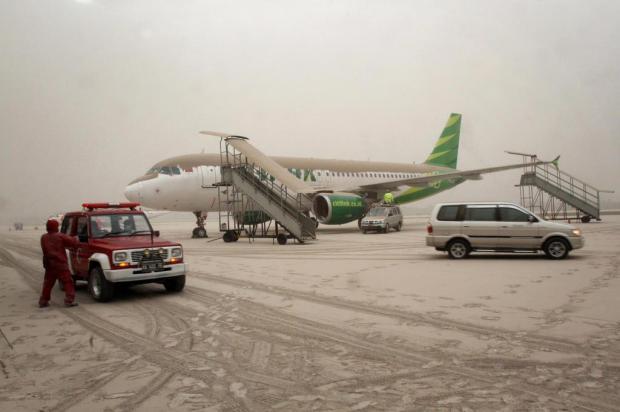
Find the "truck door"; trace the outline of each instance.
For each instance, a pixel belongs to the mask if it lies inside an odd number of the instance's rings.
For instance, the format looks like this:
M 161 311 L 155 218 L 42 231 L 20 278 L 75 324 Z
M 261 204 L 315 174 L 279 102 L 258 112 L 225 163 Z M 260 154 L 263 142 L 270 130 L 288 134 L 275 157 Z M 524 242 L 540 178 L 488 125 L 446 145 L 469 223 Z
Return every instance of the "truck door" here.
M 77 216 L 76 234 L 80 239 L 80 243 L 76 249 L 75 260 L 72 264 L 76 274 L 82 277 L 87 277 L 88 271 L 90 252 L 89 240 L 90 234 L 88 228 L 88 216 Z
M 69 236 L 75 236 L 75 216 L 65 216 L 60 229 L 61 233 L 65 234 Z M 75 265 L 76 259 L 76 248 L 66 248 L 70 270 L 72 273 L 76 273 Z

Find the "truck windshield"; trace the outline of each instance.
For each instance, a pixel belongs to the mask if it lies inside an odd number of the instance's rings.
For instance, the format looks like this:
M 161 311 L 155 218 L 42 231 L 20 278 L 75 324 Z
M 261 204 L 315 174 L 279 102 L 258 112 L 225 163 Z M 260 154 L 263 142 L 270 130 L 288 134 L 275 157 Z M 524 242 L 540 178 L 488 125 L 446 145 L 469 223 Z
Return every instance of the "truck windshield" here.
M 93 238 L 99 238 L 111 236 L 126 236 L 138 233 L 150 234 L 152 229 L 148 221 L 144 215 L 140 214 L 112 214 L 108 215 L 98 215 L 90 217 L 91 234 Z
M 368 216 L 386 216 L 388 213 L 388 209 L 386 208 L 373 208 L 368 212 Z

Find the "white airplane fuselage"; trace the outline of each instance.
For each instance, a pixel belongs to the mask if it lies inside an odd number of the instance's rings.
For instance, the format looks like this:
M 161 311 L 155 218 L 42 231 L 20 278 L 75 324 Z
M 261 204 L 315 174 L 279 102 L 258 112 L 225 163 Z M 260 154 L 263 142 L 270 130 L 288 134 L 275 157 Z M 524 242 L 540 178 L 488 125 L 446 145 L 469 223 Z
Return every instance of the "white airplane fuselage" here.
M 125 188 L 125 197 L 131 201 L 139 202 L 146 207 L 159 210 L 198 212 L 210 212 L 220 210 L 218 195 L 218 188 L 216 184 L 220 182 L 220 166 L 217 164 L 205 165 L 182 169 L 181 167 L 169 168 L 164 173 L 160 170 L 156 173 L 151 173 L 137 179 Z M 431 173 L 429 165 L 401 164 L 389 164 L 377 162 L 377 167 L 373 169 L 372 162 L 358 162 L 358 167 L 346 167 L 349 171 L 287 167 L 289 171 L 303 180 L 309 186 L 326 190 L 345 187 L 354 187 L 385 182 L 400 178 L 417 177 Z M 397 196 L 410 187 L 402 186 L 399 190 L 392 192 Z M 303 163 L 311 162 L 315 159 L 303 159 Z M 285 161 L 285 166 L 290 165 L 291 161 Z M 362 164 L 367 167 L 362 170 Z

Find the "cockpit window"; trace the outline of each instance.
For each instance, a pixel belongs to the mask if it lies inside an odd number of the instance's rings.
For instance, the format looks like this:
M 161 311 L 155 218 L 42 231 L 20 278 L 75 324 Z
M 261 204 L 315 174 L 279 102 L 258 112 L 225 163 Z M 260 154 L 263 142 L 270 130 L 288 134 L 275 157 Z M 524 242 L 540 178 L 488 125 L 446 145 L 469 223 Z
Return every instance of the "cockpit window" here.
M 154 167 L 148 170 L 146 174 L 156 174 L 175 175 L 180 175 L 181 173 L 180 168 L 176 166 L 166 166 L 162 167 Z

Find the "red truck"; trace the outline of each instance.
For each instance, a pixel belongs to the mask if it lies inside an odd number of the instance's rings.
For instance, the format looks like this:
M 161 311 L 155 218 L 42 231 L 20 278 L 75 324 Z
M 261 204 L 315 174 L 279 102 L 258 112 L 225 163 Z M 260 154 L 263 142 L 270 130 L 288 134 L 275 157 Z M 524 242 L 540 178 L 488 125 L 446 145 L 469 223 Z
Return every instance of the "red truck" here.
M 113 297 L 115 286 L 121 284 L 125 285 L 149 283 L 162 283 L 168 292 L 180 292 L 184 288 L 187 265 L 183 260 L 183 249 L 181 244 L 159 239 L 159 231 L 154 231 L 145 213 L 139 209 L 139 203 L 84 203 L 82 211 L 68 213 L 64 216 L 60 231 L 70 236 L 77 236 L 80 242 L 78 247 L 66 250 L 71 272 L 74 280 L 87 280 L 89 294 L 97 301 L 108 301 Z

